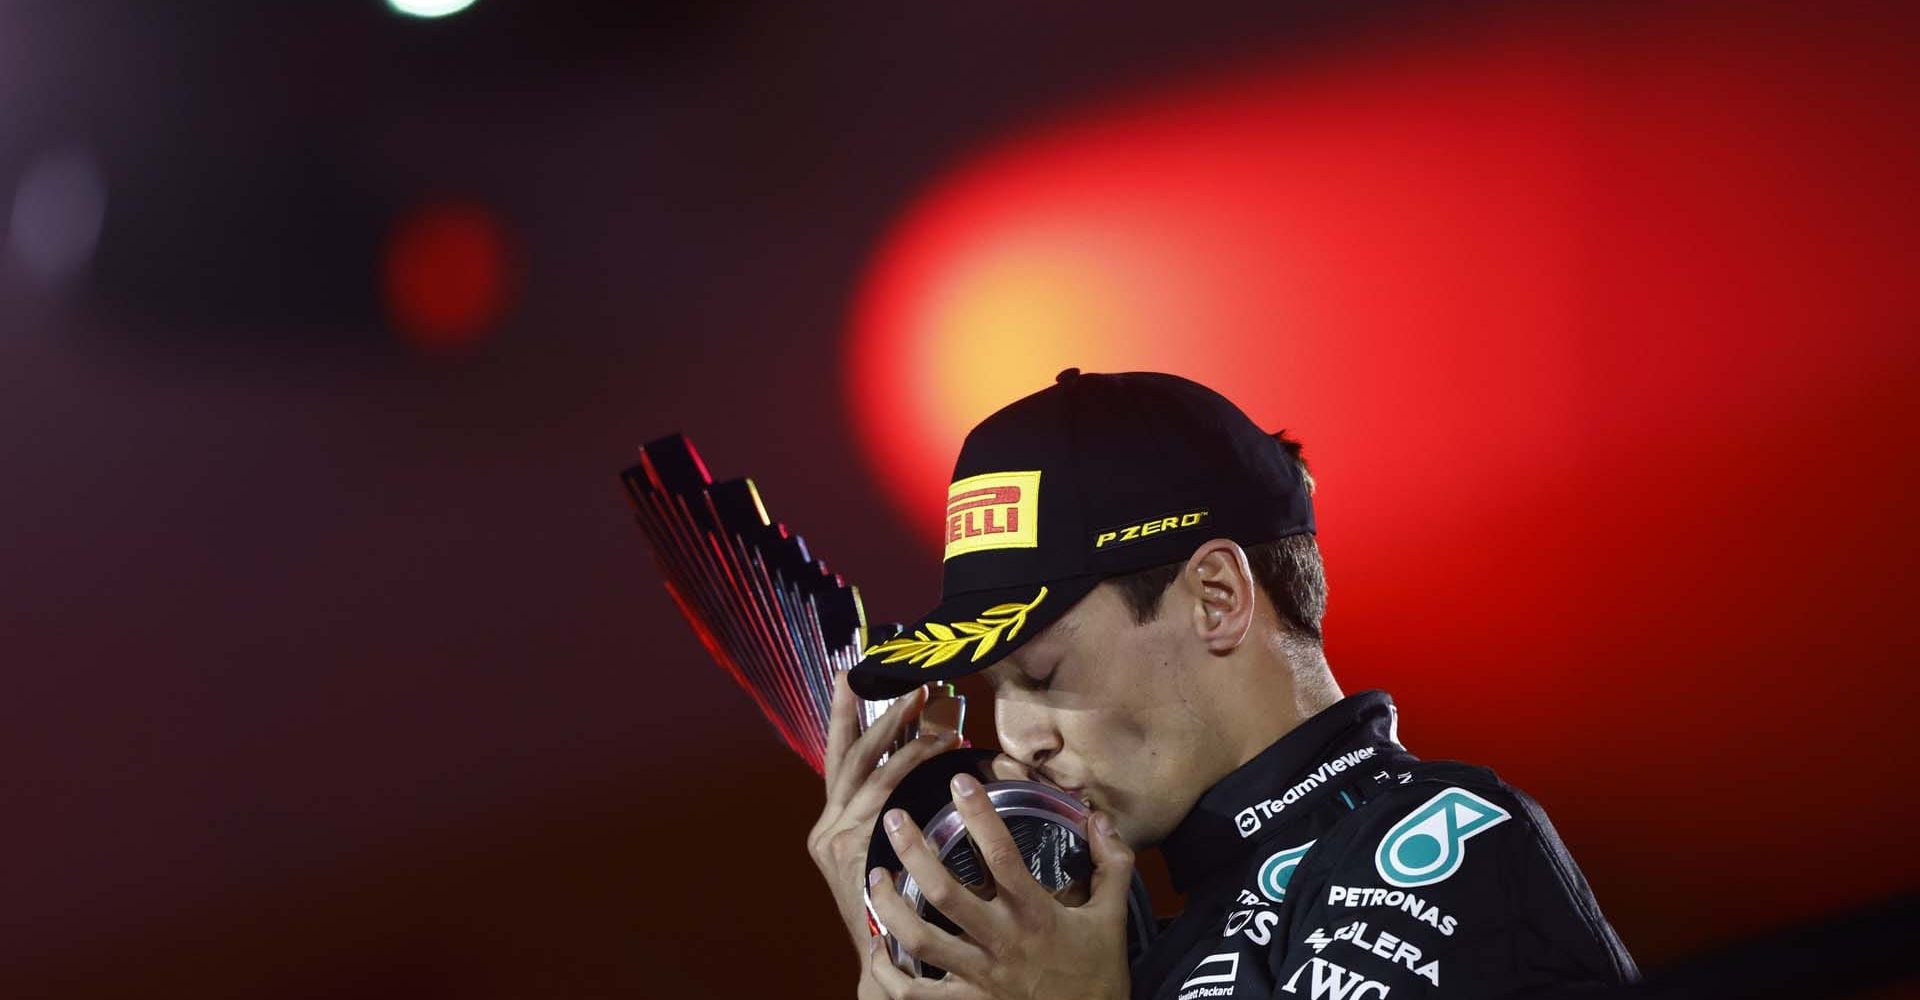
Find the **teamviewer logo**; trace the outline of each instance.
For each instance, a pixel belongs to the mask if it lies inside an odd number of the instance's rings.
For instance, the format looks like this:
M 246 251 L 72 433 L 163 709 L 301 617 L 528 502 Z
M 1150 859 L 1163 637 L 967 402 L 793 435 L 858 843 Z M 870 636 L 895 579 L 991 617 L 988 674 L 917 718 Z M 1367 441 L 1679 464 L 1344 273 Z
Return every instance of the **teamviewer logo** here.
M 1236 817 L 1236 822 L 1240 835 L 1244 838 L 1250 836 L 1261 828 L 1261 819 L 1255 810 L 1250 807 L 1240 811 Z

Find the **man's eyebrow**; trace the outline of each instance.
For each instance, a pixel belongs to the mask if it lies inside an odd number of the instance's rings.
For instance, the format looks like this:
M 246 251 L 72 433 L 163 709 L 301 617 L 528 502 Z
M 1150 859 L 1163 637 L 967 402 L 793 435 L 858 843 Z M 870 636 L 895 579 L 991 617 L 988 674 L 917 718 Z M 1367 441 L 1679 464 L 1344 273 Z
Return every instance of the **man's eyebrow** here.
M 1079 623 L 1064 618 L 1056 621 L 1034 638 L 1035 643 L 1050 638 L 1064 640 L 1071 640 L 1077 637 L 1079 630 Z
M 1015 651 L 1003 657 L 996 666 L 1003 665 L 1008 666 L 1014 676 L 1010 680 L 1018 681 L 1025 678 L 1026 672 L 1020 661 L 1032 655 L 1034 648 L 1046 641 L 1061 641 L 1070 642 L 1079 635 L 1080 624 L 1062 619 L 1053 623 Z M 997 688 L 1002 681 L 1001 675 L 992 668 L 982 671 L 991 688 Z

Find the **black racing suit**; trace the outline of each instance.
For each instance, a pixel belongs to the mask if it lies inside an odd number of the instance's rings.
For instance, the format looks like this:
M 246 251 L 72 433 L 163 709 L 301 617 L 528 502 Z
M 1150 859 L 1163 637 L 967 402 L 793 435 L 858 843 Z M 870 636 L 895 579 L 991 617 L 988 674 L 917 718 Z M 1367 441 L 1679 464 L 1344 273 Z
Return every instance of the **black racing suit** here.
M 1576 986 L 1613 986 L 1638 980 L 1636 966 L 1600 910 L 1579 870 L 1538 805 L 1485 768 L 1415 758 L 1397 743 L 1396 709 L 1385 692 L 1353 694 L 1316 715 L 1210 788 L 1162 846 L 1176 887 L 1187 894 L 1188 904 L 1132 966 L 1134 1000 L 1407 1000 L 1416 996 L 1491 997 Z

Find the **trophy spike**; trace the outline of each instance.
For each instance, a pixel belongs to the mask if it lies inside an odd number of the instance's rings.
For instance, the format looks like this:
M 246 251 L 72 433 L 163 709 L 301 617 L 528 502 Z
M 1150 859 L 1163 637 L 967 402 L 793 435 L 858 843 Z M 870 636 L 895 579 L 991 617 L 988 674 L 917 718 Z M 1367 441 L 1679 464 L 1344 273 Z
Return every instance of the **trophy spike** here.
M 620 475 L 673 602 L 711 656 L 752 699 L 785 743 L 818 773 L 824 773 L 827 729 L 836 675 L 850 669 L 868 645 L 869 629 L 860 593 L 812 555 L 803 538 L 772 517 L 757 484 L 750 477 L 715 481 L 704 459 L 684 435 L 673 434 L 642 446 L 638 462 Z M 892 702 L 863 702 L 860 715 L 864 729 Z

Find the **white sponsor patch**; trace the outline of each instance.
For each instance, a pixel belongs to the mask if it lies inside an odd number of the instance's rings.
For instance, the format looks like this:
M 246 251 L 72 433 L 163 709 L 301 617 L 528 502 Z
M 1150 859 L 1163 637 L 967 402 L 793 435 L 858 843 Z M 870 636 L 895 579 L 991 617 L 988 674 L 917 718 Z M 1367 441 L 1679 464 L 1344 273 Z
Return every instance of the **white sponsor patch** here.
M 1240 958 L 1237 951 L 1210 955 L 1201 960 L 1195 967 L 1187 980 L 1180 985 L 1179 1000 L 1194 1000 L 1205 997 L 1229 996 L 1234 992 Z
M 1299 782 L 1289 788 L 1278 797 L 1253 804 L 1236 814 L 1236 827 L 1243 838 L 1250 836 L 1261 828 L 1264 820 L 1273 818 L 1290 805 L 1351 767 L 1375 755 L 1375 747 L 1365 747 L 1338 756 L 1323 762 Z
M 1223 937 L 1231 937 L 1237 934 L 1243 934 L 1256 945 L 1267 945 L 1271 943 L 1273 929 L 1280 920 L 1279 914 L 1262 903 L 1262 908 L 1237 910 L 1229 915 L 1223 927 Z
M 1386 998 L 1392 988 L 1325 959 L 1314 957 L 1296 971 L 1281 988 L 1292 995 L 1300 993 L 1299 984 L 1302 974 L 1311 971 L 1307 987 L 1312 1000 L 1360 1000 L 1367 997 Z
M 1375 907 L 1398 909 L 1438 931 L 1444 936 L 1452 936 L 1457 926 L 1457 920 L 1422 898 L 1404 890 L 1366 887 L 1329 886 L 1327 900 L 1328 905 L 1343 905 L 1350 908 Z
M 1268 899 L 1276 903 L 1283 901 L 1294 871 L 1308 852 L 1317 841 L 1310 841 L 1299 846 L 1280 851 L 1270 856 L 1259 869 L 1256 881 L 1259 891 Z
M 1405 888 L 1434 884 L 1453 876 L 1465 858 L 1468 840 L 1511 818 L 1507 809 L 1462 788 L 1450 787 L 1440 792 L 1396 823 L 1381 840 L 1375 852 L 1376 871 L 1387 884 Z
M 1332 944 L 1343 942 L 1374 956 L 1405 967 L 1414 974 L 1429 981 L 1435 987 L 1439 987 L 1440 963 L 1437 959 L 1422 961 L 1423 955 L 1420 948 L 1384 930 L 1377 931 L 1371 939 L 1367 937 L 1368 925 L 1366 921 L 1355 921 L 1336 929 L 1329 935 L 1324 928 L 1317 928 L 1303 940 L 1318 954 Z

